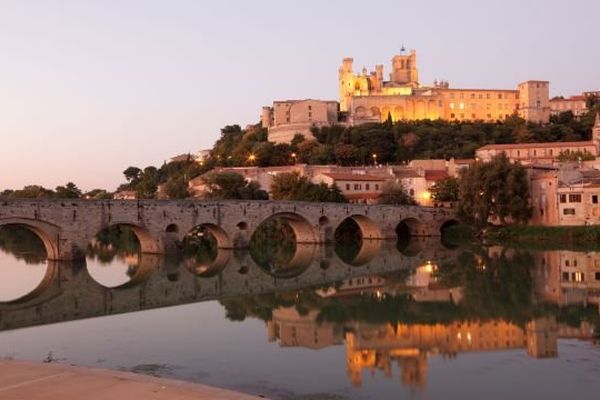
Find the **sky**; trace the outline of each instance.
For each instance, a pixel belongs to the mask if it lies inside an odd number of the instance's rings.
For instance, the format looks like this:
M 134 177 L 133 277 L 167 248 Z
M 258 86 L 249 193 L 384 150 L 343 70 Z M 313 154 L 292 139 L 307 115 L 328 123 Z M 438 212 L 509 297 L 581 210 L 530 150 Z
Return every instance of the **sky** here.
M 242 126 L 259 122 L 260 108 L 276 100 L 310 98 L 338 100 L 337 71 L 343 57 L 353 57 L 356 72 L 382 63 L 389 74 L 391 57 L 403 47 L 417 50 L 421 83 L 430 85 L 434 79 L 449 79 L 451 87 L 516 89 L 518 82 L 533 79 L 551 81 L 551 95 L 573 95 L 589 90 L 600 90 L 600 51 L 597 40 L 600 3 L 595 0 L 547 1 L 529 0 L 430 0 L 426 2 L 395 0 L 364 1 L 312 0 L 294 1 L 246 0 L 0 0 L 0 190 L 38 183 L 51 188 L 72 181 L 85 190 L 97 188 L 115 189 L 123 180 L 122 171 L 129 166 L 160 165 L 174 155 L 211 148 L 223 126 L 236 123 Z

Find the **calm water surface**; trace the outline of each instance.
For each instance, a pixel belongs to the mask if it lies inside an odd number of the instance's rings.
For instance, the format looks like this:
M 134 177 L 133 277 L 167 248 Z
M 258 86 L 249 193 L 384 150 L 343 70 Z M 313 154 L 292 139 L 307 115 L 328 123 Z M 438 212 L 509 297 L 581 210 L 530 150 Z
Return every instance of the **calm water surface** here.
M 600 392 L 600 349 L 595 340 L 599 323 L 600 253 L 563 251 L 529 252 L 498 248 L 448 249 L 435 240 L 398 243 L 367 242 L 351 247 L 273 246 L 242 252 L 207 249 L 175 259 L 137 254 L 136 246 L 125 239 L 95 242 L 89 249 L 85 262 L 61 263 L 46 261 L 43 246 L 32 234 L 17 227 L 0 228 L 0 357 L 63 362 L 86 366 L 124 370 L 203 383 L 281 399 L 452 399 L 477 398 L 496 399 L 519 398 L 572 399 L 596 398 Z

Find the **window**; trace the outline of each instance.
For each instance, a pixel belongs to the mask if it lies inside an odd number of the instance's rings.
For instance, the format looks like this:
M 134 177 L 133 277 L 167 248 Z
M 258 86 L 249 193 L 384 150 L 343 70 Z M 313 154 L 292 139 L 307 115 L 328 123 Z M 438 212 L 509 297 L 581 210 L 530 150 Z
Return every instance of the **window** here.
M 365 188 L 367 191 L 370 190 L 370 184 L 367 183 L 365 186 Z
M 464 93 L 460 93 L 460 99 L 464 99 Z
M 450 103 L 450 109 L 454 109 L 455 108 L 455 104 L 454 103 Z
M 592 195 L 592 203 L 594 204 L 598 204 L 598 195 Z
M 486 96 L 487 99 L 490 99 L 491 98 L 490 93 L 487 93 Z
M 560 203 L 566 203 L 566 194 L 561 194 L 560 197 Z
M 569 281 L 569 273 L 567 272 L 563 272 L 562 275 L 562 280 L 565 281 Z
M 354 190 L 361 190 L 361 185 L 359 184 L 354 184 Z
M 584 278 L 584 273 L 580 272 L 576 272 L 574 273 L 573 274 L 573 280 L 576 282 L 583 282 L 585 277 Z
M 498 99 L 502 99 L 503 97 L 503 96 L 500 92 L 498 95 Z
M 569 194 L 569 202 L 572 203 L 581 203 L 582 198 L 581 194 Z
M 475 99 L 476 97 L 475 93 L 471 93 L 471 99 Z
M 454 93 L 450 93 L 450 98 L 452 99 L 456 98 L 455 97 Z
M 375 184 L 375 190 L 379 190 L 379 184 Z
M 455 114 L 453 113 L 451 113 L 451 118 L 454 119 L 455 118 Z
M 350 188 L 350 184 L 346 184 L 346 190 L 348 191 L 352 190 Z
M 575 215 L 575 209 L 573 208 L 567 208 L 563 209 L 563 215 Z
M 600 272 L 595 272 L 595 280 L 598 280 L 596 281 L 600 280 Z
M 570 266 L 570 261 L 569 260 L 565 260 L 565 266 L 568 267 Z

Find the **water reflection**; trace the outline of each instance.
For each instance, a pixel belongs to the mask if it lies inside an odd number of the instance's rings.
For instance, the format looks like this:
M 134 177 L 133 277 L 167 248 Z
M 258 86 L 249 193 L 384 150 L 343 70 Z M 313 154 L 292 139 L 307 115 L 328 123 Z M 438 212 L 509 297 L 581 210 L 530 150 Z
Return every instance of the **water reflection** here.
M 86 266 L 43 262 L 36 240 L 23 240 L 22 231 L 12 237 L 0 232 L 0 330 L 5 330 L 217 299 L 231 321 L 264 321 L 263 339 L 284 348 L 304 348 L 316 350 L 337 346 L 348 385 L 361 386 L 382 376 L 397 381 L 407 388 L 422 389 L 431 384 L 432 357 L 451 361 L 468 354 L 513 351 L 528 355 L 532 359 L 559 357 L 559 341 L 569 338 L 594 341 L 600 325 L 600 252 L 547 251 L 533 252 L 502 248 L 447 249 L 436 239 L 421 239 L 406 243 L 360 240 L 355 248 L 293 244 L 280 237 L 276 244 L 255 243 L 249 250 L 222 250 L 210 240 L 196 241 L 178 257 L 142 256 L 127 232 L 113 232 L 89 246 Z M 29 265 L 26 260 L 38 260 Z
M 42 291 L 54 275 L 54 268 L 49 268 L 46 259 L 46 250 L 40 239 L 32 232 L 25 228 L 16 226 L 5 226 L 0 228 L 0 302 L 14 302 L 25 301 L 31 296 L 35 296 L 37 292 Z

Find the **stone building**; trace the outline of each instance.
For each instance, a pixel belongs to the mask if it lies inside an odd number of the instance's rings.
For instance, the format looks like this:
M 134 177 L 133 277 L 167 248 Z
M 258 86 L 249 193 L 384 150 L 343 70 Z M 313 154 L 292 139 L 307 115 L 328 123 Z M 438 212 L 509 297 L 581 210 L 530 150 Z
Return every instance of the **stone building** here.
M 558 115 L 564 112 L 571 111 L 576 118 L 580 117 L 588 111 L 587 107 L 586 96 L 582 95 L 577 96 L 573 96 L 566 98 L 562 97 L 555 97 L 550 100 L 550 109 L 551 115 Z
M 311 131 L 311 127 L 329 126 L 338 122 L 338 103 L 335 101 L 327 101 L 309 99 L 299 100 L 275 101 L 272 107 L 267 106 L 262 108 L 261 123 L 263 127 L 268 129 L 268 140 L 275 143 L 290 143 L 296 134 L 300 134 L 309 139 L 313 138 Z
M 568 151 L 572 153 L 577 152 L 588 153 L 596 158 L 600 153 L 600 114 L 597 114 L 594 125 L 592 129 L 592 139 L 588 141 L 564 142 L 521 143 L 507 144 L 492 144 L 486 145 L 476 150 L 476 157 L 480 160 L 485 162 L 489 161 L 494 157 L 503 153 L 512 161 L 518 161 L 524 164 L 550 164 L 558 159 L 561 153 Z
M 549 82 L 533 80 L 519 84 L 517 89 L 464 89 L 450 88 L 448 82 L 436 80 L 432 86 L 424 86 L 419 81 L 416 50 L 412 50 L 408 55 L 404 52 L 392 58 L 392 71 L 387 81 L 383 77 L 384 65 L 376 65 L 375 71 L 368 73 L 364 68 L 361 74 L 354 74 L 353 58 L 345 58 L 339 70 L 340 111 L 349 113 L 351 123 L 380 122 L 390 117 L 393 121 L 404 120 L 437 119 L 465 121 L 477 120 L 490 121 L 504 120 L 515 113 L 531 122 L 548 122 L 550 113 L 549 98 Z

